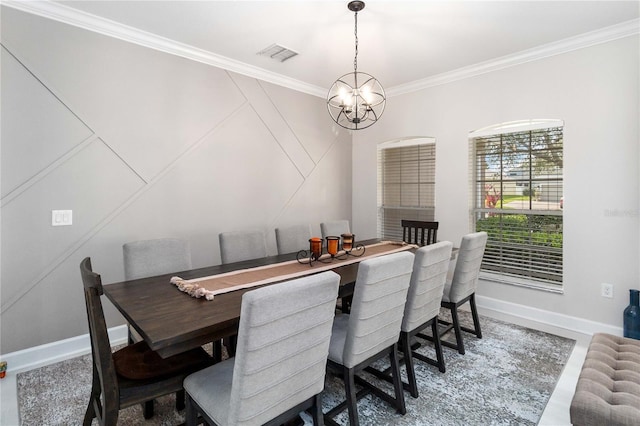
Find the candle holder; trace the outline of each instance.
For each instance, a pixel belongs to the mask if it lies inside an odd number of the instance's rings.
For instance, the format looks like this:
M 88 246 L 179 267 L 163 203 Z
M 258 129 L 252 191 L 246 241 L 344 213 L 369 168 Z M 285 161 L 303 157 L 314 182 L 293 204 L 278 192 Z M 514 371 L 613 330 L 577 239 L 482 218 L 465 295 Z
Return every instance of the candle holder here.
M 327 248 L 327 252 L 333 257 L 334 257 L 338 254 L 339 248 L 340 237 L 334 236 L 328 236 L 326 237 L 327 245 L 326 243 Z
M 296 258 L 299 263 L 303 264 L 307 263 L 311 266 L 315 261 L 330 262 L 331 258 L 327 261 L 326 259 L 321 259 L 323 252 L 323 240 L 318 237 L 313 237 L 309 239 L 309 250 L 301 250 L 297 253 Z
M 343 253 L 336 257 L 342 260 L 347 258 L 348 256 L 361 257 L 365 252 L 365 246 L 361 244 L 356 244 L 355 239 L 355 234 L 346 233 L 341 235 L 342 241 L 342 249 Z
M 309 250 L 301 250 L 297 253 L 296 258 L 299 263 L 304 264 L 308 263 L 311 267 L 316 260 L 323 263 L 328 263 L 332 262 L 334 258 L 343 260 L 350 256 L 361 257 L 365 252 L 365 246 L 361 244 L 355 244 L 355 234 L 342 234 L 341 237 L 333 236 L 326 237 L 327 256 L 323 254 L 323 240 L 318 237 L 309 238 Z M 342 244 L 339 243 L 342 238 Z

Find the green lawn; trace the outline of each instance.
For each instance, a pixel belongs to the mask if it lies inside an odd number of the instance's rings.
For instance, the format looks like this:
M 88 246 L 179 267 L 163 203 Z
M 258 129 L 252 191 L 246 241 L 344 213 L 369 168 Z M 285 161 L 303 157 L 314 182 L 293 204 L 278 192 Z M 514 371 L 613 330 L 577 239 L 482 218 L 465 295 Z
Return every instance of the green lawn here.
M 529 196 L 523 195 L 503 195 L 502 197 L 503 203 L 507 203 L 513 201 L 525 200 L 529 200 Z

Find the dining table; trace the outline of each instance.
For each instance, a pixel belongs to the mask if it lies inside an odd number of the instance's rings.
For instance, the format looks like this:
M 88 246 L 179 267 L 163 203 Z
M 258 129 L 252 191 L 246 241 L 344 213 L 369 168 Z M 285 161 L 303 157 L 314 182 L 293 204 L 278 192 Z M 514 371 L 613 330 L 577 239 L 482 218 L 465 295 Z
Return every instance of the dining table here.
M 232 263 L 216 265 L 168 274 L 103 285 L 104 294 L 151 348 L 164 358 L 225 338 L 236 335 L 238 328 L 243 294 L 257 287 L 255 286 L 239 289 L 216 295 L 212 300 L 191 297 L 169 282 L 174 275 L 186 280 L 213 276 L 288 262 L 296 261 L 297 253 L 291 253 Z M 345 298 L 353 294 L 359 262 L 347 264 L 338 264 L 329 268 L 340 276 L 339 298 Z M 358 243 L 365 245 L 378 243 L 380 240 L 366 240 Z M 267 285 L 283 281 L 287 278 L 281 280 L 275 279 Z

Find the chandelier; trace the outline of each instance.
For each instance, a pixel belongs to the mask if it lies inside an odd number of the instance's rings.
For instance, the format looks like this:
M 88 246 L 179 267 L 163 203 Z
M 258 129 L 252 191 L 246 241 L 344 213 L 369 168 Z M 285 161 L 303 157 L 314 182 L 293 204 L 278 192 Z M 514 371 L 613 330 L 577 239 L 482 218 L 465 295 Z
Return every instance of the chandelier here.
M 357 24 L 358 12 L 365 7 L 364 1 L 350 1 L 347 8 L 355 13 L 355 43 L 354 72 L 345 74 L 336 80 L 331 87 L 327 99 L 327 105 L 329 113 L 334 121 L 342 127 L 352 130 L 364 129 L 374 124 L 381 116 L 385 107 L 386 99 L 383 87 L 378 80 L 369 74 L 357 70 L 358 45 Z

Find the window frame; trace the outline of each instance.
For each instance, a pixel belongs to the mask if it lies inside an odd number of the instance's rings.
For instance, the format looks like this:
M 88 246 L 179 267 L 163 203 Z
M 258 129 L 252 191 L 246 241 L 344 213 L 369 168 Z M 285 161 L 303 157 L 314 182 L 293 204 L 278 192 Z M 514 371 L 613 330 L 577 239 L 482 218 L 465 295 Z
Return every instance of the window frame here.
M 528 171 L 522 172 L 526 177 L 505 178 L 505 173 L 514 171 L 505 167 L 502 157 L 505 153 L 501 145 L 499 152 L 500 158 L 499 172 L 500 194 L 496 205 L 487 207 L 485 199 L 486 193 L 480 190 L 480 185 L 492 179 L 479 180 L 478 142 L 484 139 L 484 141 L 499 137 L 502 145 L 503 135 L 515 133 L 550 131 L 559 128 L 561 133 L 560 152 L 564 163 L 564 124 L 563 120 L 540 119 L 538 120 L 524 120 L 498 124 L 469 133 L 470 195 L 470 229 L 475 231 L 481 216 L 495 215 L 499 217 L 497 229 L 503 236 L 508 231 L 513 229 L 504 224 L 504 218 L 512 215 L 516 216 L 523 215 L 527 216 L 527 230 L 533 234 L 531 223 L 535 223 L 537 217 L 548 216 L 561 216 L 560 227 L 561 244 L 560 248 L 550 247 L 541 250 L 546 254 L 560 255 L 560 266 L 553 271 L 560 274 L 560 280 L 536 278 L 535 274 L 543 275 L 545 268 L 529 268 L 529 274 L 517 274 L 512 271 L 520 268 L 504 264 L 503 252 L 507 252 L 503 237 L 493 246 L 499 248 L 501 254 L 494 257 L 500 261 L 495 268 L 503 271 L 490 271 L 486 269 L 481 269 L 480 278 L 485 280 L 561 293 L 563 292 L 564 255 L 563 250 L 564 245 L 562 231 L 564 220 L 563 210 L 541 209 L 533 208 L 533 195 L 531 190 L 535 181 L 545 181 L 536 177 L 531 164 L 532 139 L 528 139 Z M 512 183 L 526 183 L 529 190 L 529 208 L 515 209 L 503 208 L 504 187 L 503 183 L 505 180 Z M 564 188 L 563 163 L 560 167 L 560 174 L 547 180 L 551 183 L 557 184 Z M 512 244 L 512 250 L 516 251 L 521 250 L 535 250 L 536 244 L 530 242 L 522 245 Z M 530 265 L 535 264 L 532 259 Z

